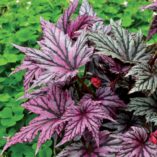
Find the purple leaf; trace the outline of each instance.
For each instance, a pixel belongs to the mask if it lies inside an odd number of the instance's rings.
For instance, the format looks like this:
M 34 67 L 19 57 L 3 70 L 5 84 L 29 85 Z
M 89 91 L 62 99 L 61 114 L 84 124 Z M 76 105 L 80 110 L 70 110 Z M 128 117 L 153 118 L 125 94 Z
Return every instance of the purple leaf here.
M 40 46 L 41 46 L 41 50 L 34 49 L 15 45 L 16 48 L 23 52 L 41 68 L 46 70 L 44 72 L 37 80 L 34 81 L 34 85 L 32 86 L 39 86 L 43 84 L 52 83 L 60 83 L 64 82 L 68 79 L 75 76 L 77 74 L 78 68 L 87 63 L 90 59 L 93 53 L 93 49 L 86 46 L 86 42 L 87 38 L 85 32 L 82 32 L 82 33 L 74 44 L 72 42 L 70 38 L 66 35 L 59 29 L 49 22 L 42 20 L 41 19 L 41 24 L 42 24 L 44 28 L 43 33 L 44 31 L 44 36 L 43 40 L 39 42 Z
M 69 22 L 71 16 L 75 11 L 77 8 L 79 0 L 74 0 L 69 7 L 60 18 L 58 21 L 57 26 L 57 27 L 65 33 L 67 33 L 67 30 Z
M 83 98 L 84 101 L 88 101 L 89 100 L 93 101 L 93 104 L 102 106 L 104 110 L 104 112 L 108 113 L 109 115 L 113 115 L 113 116 L 115 115 L 115 111 L 119 108 L 125 107 L 125 105 L 123 101 L 121 100 L 120 99 L 111 89 L 110 87 L 106 87 L 104 88 L 99 88 L 96 92 L 96 94 L 95 99 L 93 96 L 89 95 L 85 95 Z
M 68 26 L 67 32 L 70 37 L 73 38 L 79 36 L 83 29 L 89 30 L 96 22 L 101 21 L 101 19 L 96 17 L 90 16 L 86 14 L 85 14 L 81 16 L 78 16 L 75 20 L 71 21 L 71 22 Z
M 56 156 L 59 157 L 111 157 L 118 151 L 119 145 L 119 140 L 113 138 L 111 134 L 110 133 L 106 131 L 103 131 L 99 133 L 100 144 L 100 148 L 99 146 L 98 148 L 94 141 L 91 140 L 91 138 L 87 140 L 86 141 L 86 145 L 81 142 L 79 143 L 74 143 L 69 146 L 68 146 L 61 152 Z
M 83 0 L 82 3 L 81 7 L 80 8 L 79 15 L 86 15 L 91 16 L 96 19 L 97 17 L 96 14 L 93 9 L 92 6 L 91 7 L 88 1 L 89 0 Z M 100 19 L 96 21 L 95 19 L 95 21 L 92 26 L 91 30 L 95 32 L 96 31 L 100 31 L 106 34 L 110 33 L 111 32 L 111 28 L 110 24 L 109 26 L 104 26 L 103 20 L 100 18 L 97 19 Z
M 157 15 L 154 15 L 151 25 L 149 29 L 148 35 L 147 36 L 147 40 L 150 40 L 154 34 L 155 35 L 157 32 Z M 157 1 L 154 1 L 154 3 L 148 5 L 141 8 L 142 10 L 146 10 L 147 9 L 151 10 L 155 12 L 157 12 Z
M 96 16 L 96 14 L 93 10 L 93 9 L 89 4 L 88 0 L 83 0 L 82 3 L 81 7 L 80 8 L 79 14 L 82 15 L 86 15 L 84 14 L 91 16 Z
M 157 1 L 153 1 L 155 2 L 146 6 L 144 6 L 140 9 L 144 10 L 147 9 L 151 10 L 155 12 L 157 11 Z
M 58 145 L 59 146 L 73 139 L 77 136 L 82 136 L 86 129 L 90 132 L 92 133 L 92 135 L 96 142 L 97 146 L 99 146 L 99 130 L 101 122 L 103 119 L 114 120 L 109 116 L 111 115 L 106 114 L 102 108 L 98 104 L 97 106 L 92 103 L 92 101 L 87 101 L 81 100 L 79 106 L 70 106 L 64 115 L 62 119 L 68 123 L 65 129 L 65 134 L 62 140 Z
M 24 127 L 9 140 L 5 146 L 3 150 L 3 152 L 11 146 L 17 143 L 30 142 L 35 138 L 38 133 L 39 132 L 40 132 L 39 139 L 38 137 L 37 151 L 38 151 L 41 145 L 46 141 L 50 139 L 55 132 L 59 134 L 60 134 L 60 132 L 63 127 L 63 122 L 61 125 L 62 120 L 61 119 L 62 116 L 66 110 L 67 107 L 74 103 L 67 92 L 63 92 L 60 88 L 54 87 L 48 92 L 50 93 L 46 96 L 43 96 L 32 99 L 29 101 L 23 104 L 22 106 L 33 113 L 34 113 L 40 116 L 35 118 L 30 122 L 28 126 Z
M 110 69 L 109 70 L 114 73 L 119 74 L 125 74 L 129 71 L 130 67 L 131 66 L 126 65 L 121 62 L 117 60 L 115 60 L 112 58 L 108 56 L 102 55 L 101 56 L 101 57 L 104 62 L 104 63 L 108 65 Z
M 149 29 L 148 35 L 147 36 L 147 40 L 150 40 L 157 32 L 157 16 L 156 14 L 153 18 L 153 20 Z
M 26 57 L 22 64 L 23 65 L 18 66 L 12 73 L 13 74 L 22 70 L 26 70 L 26 73 L 24 79 L 24 88 L 26 93 L 27 91 L 30 87 L 34 80 L 38 79 L 38 77 L 42 74 L 43 70 L 44 69 L 41 69 L 38 65 L 33 62 L 35 61 L 33 61 L 28 57 Z
M 116 107 L 121 108 L 119 107 L 124 107 L 125 105 L 123 101 L 121 100 L 120 99 L 111 89 L 110 87 L 105 87 L 107 88 L 99 88 L 96 92 L 96 99 L 99 101 L 101 101 L 101 104 L 105 107 L 114 107 L 112 108 Z
M 136 127 L 132 127 L 132 129 L 124 134 L 120 135 L 119 137 L 122 141 L 121 148 L 116 157 L 156 157 L 157 155 L 157 145 L 153 145 L 152 143 L 148 142 L 148 136 L 147 131 L 143 128 Z
M 103 125 L 104 127 L 114 131 L 114 133 L 124 133 L 129 130 L 132 126 L 138 126 L 138 127 L 143 125 L 143 121 L 138 117 L 133 115 L 128 112 L 124 113 L 126 112 L 122 112 L 118 114 L 116 118 L 116 123 L 111 122 L 105 123 Z

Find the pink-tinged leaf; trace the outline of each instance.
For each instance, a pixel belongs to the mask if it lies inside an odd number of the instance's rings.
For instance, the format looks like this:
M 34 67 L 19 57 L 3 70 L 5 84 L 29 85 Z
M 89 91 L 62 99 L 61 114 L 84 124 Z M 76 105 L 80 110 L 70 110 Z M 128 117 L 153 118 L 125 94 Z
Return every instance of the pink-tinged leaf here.
M 153 18 L 153 20 L 149 29 L 148 35 L 147 36 L 147 40 L 150 40 L 157 32 L 157 16 L 156 14 Z
M 97 31 L 108 34 L 109 33 L 111 32 L 111 26 L 104 26 L 103 22 L 104 21 L 99 18 L 99 19 L 100 20 L 95 20 L 98 19 L 96 16 L 96 14 L 93 9 L 90 5 L 88 1 L 89 0 L 83 0 L 82 3 L 82 4 L 80 8 L 79 15 L 87 15 L 92 17 L 94 22 L 92 26 L 91 30 L 95 32 L 96 31 Z
M 154 15 L 151 25 L 149 29 L 148 35 L 147 36 L 147 40 L 150 40 L 153 36 L 154 35 L 157 33 L 157 15 Z M 141 8 L 142 10 L 146 10 L 147 9 L 151 10 L 155 12 L 157 12 L 157 1 L 155 0 L 154 3 L 148 5 Z
M 157 1 L 154 1 L 153 3 L 146 6 L 144 6 L 140 9 L 144 10 L 149 9 L 149 10 L 153 10 L 155 13 L 157 10 Z
M 75 43 L 72 43 L 71 39 L 66 35 L 59 29 L 49 22 L 42 20 L 41 19 L 41 24 L 44 25 L 44 36 L 43 40 L 39 42 L 40 46 L 41 46 L 41 50 L 34 49 L 30 48 L 21 47 L 16 45 L 15 47 L 22 51 L 23 52 L 37 64 L 40 68 L 45 69 L 45 71 L 38 79 L 34 81 L 34 85 L 32 86 L 39 86 L 43 84 L 46 84 L 50 82 L 52 83 L 56 83 L 65 82 L 67 78 L 74 77 L 77 73 L 77 71 L 79 67 L 86 64 L 90 59 L 93 53 L 93 49 L 86 46 L 87 37 L 85 32 L 82 32 L 82 33 L 79 37 Z
M 22 106 L 33 113 L 34 113 L 40 116 L 35 118 L 30 122 L 28 126 L 24 127 L 10 139 L 9 140 L 3 149 L 3 152 L 11 146 L 17 143 L 31 142 L 36 136 L 40 131 L 39 139 L 38 137 L 37 151 L 38 151 L 41 145 L 46 141 L 50 139 L 55 132 L 59 134 L 62 128 L 63 128 L 63 124 L 61 118 L 64 113 L 65 112 L 67 107 L 68 107 L 74 103 L 71 99 L 68 93 L 63 91 L 56 87 L 54 87 L 50 90 L 48 95 L 35 98 L 23 104 Z
M 103 131 L 99 133 L 100 147 L 97 147 L 96 143 L 90 139 L 86 140 L 85 139 L 86 145 L 81 142 L 79 143 L 74 143 L 69 146 L 68 146 L 61 152 L 56 156 L 59 157 L 113 157 L 116 152 L 118 151 L 119 147 L 120 140 L 114 138 L 110 133 L 106 131 Z
M 111 89 L 110 87 L 107 87 L 103 88 L 99 88 L 96 92 L 96 100 L 101 101 L 102 105 L 105 107 L 109 107 L 113 108 L 111 107 L 115 108 L 114 107 L 116 108 L 125 107 L 125 105 L 123 101 L 121 100 L 120 99 Z
M 81 16 L 78 16 L 75 20 L 71 21 L 71 22 L 68 26 L 67 32 L 70 37 L 73 38 L 79 36 L 83 29 L 90 30 L 95 23 L 99 21 L 103 21 L 101 19 L 96 17 L 90 16 L 86 14 L 85 14 Z
M 93 9 L 90 5 L 88 1 L 89 0 L 83 0 L 82 3 L 81 7 L 80 8 L 79 14 L 82 15 L 86 15 L 84 14 L 91 16 L 96 16 L 96 14 Z
M 27 71 L 24 78 L 24 87 L 26 92 L 30 87 L 32 83 L 33 85 L 33 81 L 39 78 L 39 77 L 42 73 L 42 69 L 35 65 L 34 64 L 34 69 L 30 70 Z
M 65 134 L 62 140 L 58 145 L 59 146 L 67 142 L 72 140 L 76 137 L 78 136 L 82 136 L 86 129 L 90 132 L 92 133 L 92 135 L 96 142 L 97 146 L 99 146 L 99 130 L 101 123 L 101 122 L 103 119 L 114 120 L 109 116 L 111 115 L 106 114 L 103 109 L 99 105 L 97 106 L 92 103 L 92 101 L 83 101 L 81 100 L 79 104 L 79 106 L 70 106 L 67 110 L 62 119 L 67 122 L 67 124 L 65 130 Z
M 32 92 L 28 92 L 23 95 L 22 97 L 18 98 L 18 100 L 23 99 L 33 99 L 40 96 L 44 96 L 48 94 L 49 90 L 52 88 L 49 84 L 49 87 L 44 87 L 36 90 Z
M 38 79 L 38 77 L 42 74 L 43 70 L 44 69 L 42 69 L 33 61 L 29 59 L 31 58 L 27 57 L 26 57 L 23 62 L 22 65 L 18 66 L 11 74 L 13 74 L 22 70 L 26 70 L 26 73 L 24 79 L 24 88 L 26 93 L 27 91 L 30 87 L 34 80 Z
M 57 27 L 65 33 L 67 33 L 67 30 L 70 18 L 72 14 L 76 11 L 78 4 L 79 0 L 74 0 L 69 7 L 60 18 L 57 23 Z
M 119 137 L 122 141 L 121 148 L 116 157 L 156 157 L 157 155 L 157 145 L 155 145 L 149 142 L 148 140 L 148 136 L 147 131 L 143 128 L 135 127 L 131 127 L 133 128 L 129 131 L 119 136 Z
M 89 100 L 93 101 L 93 104 L 98 105 L 103 107 L 104 112 L 111 116 L 115 116 L 116 114 L 116 110 L 122 108 L 126 107 L 126 106 L 122 100 L 120 100 L 120 98 L 112 91 L 110 87 L 106 87 L 104 88 L 100 88 L 96 91 L 96 95 L 94 98 L 93 96 L 88 94 L 87 96 L 87 94 L 81 99 L 84 101 L 89 101 Z
M 123 63 L 110 57 L 103 55 L 101 55 L 101 57 L 105 64 L 107 64 L 109 66 L 109 70 L 114 73 L 119 74 L 127 74 L 130 68 L 130 66 Z

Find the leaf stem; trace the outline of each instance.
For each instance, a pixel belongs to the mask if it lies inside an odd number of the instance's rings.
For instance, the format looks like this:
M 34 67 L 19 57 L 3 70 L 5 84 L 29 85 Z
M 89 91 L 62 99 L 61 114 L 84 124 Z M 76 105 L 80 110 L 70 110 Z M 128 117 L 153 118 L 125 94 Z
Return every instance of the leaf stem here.
M 55 137 L 53 139 L 53 146 L 52 144 L 53 148 L 52 151 L 53 149 L 53 153 L 54 157 L 56 157 L 56 149 L 55 148 L 57 141 L 58 137 L 57 139 L 57 135 L 55 135 Z

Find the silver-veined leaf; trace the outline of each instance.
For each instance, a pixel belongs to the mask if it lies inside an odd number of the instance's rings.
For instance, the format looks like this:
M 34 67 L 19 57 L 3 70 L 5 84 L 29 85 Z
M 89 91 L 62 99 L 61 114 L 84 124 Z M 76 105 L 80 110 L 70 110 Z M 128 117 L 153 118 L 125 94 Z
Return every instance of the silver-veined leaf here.
M 147 122 L 153 122 L 156 126 L 157 124 L 157 97 L 155 93 L 153 96 L 147 97 L 140 97 L 132 98 L 129 104 L 128 103 L 128 107 L 127 110 L 129 111 L 133 111 L 133 114 L 137 116 L 144 116 Z
M 126 29 L 122 28 L 122 26 L 115 22 L 111 20 L 111 22 L 110 24 L 112 28 L 112 36 L 110 36 L 101 32 L 95 33 L 89 33 L 89 39 L 95 43 L 96 47 L 96 49 L 100 52 L 97 52 L 106 55 L 111 56 L 120 60 L 127 63 L 146 62 L 147 62 L 150 57 L 150 54 L 147 53 L 147 46 L 144 42 L 143 40 L 143 36 L 141 32 L 139 32 L 135 34 L 129 33 Z
M 132 68 L 128 73 L 126 76 L 131 76 L 136 77 L 136 81 L 134 86 L 130 91 L 130 93 L 132 93 L 140 91 L 149 92 L 149 94 L 154 93 L 156 91 L 157 87 L 157 65 L 152 66 L 152 67 L 147 63 L 142 63 L 144 64 L 140 63 L 142 64 L 138 64 L 132 67 Z
M 90 5 L 88 1 L 89 0 L 83 0 L 82 3 L 81 7 L 80 8 L 79 14 L 82 15 L 86 14 L 90 16 L 96 16 L 96 14 L 93 9 Z
M 141 119 L 137 116 L 135 116 L 127 112 L 125 113 L 121 112 L 123 113 L 118 114 L 115 120 L 117 121 L 115 122 L 108 122 L 103 124 L 103 126 L 114 131 L 116 133 L 123 133 L 129 130 L 132 126 L 136 126 L 140 127 L 142 124 L 142 123 Z
M 132 127 L 129 131 L 124 134 L 122 134 L 118 137 L 122 140 L 121 148 L 116 157 L 156 157 L 157 155 L 157 145 L 155 145 L 149 142 L 148 139 L 148 134 L 146 129 L 144 128 L 136 127 Z

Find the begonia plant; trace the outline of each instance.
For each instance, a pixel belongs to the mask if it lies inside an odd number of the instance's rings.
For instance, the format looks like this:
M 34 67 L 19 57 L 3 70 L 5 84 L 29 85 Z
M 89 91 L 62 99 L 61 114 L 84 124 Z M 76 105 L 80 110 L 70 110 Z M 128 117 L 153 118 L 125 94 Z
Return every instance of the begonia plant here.
M 51 139 L 54 141 L 54 147 L 57 157 L 157 157 L 157 61 L 156 44 L 149 44 L 148 42 L 157 32 L 157 14 L 154 17 L 146 38 L 141 31 L 133 33 L 122 27 L 120 20 L 118 21 L 111 20 L 109 25 L 104 24 L 103 19 L 99 18 L 90 5 L 87 0 L 83 0 L 78 15 L 75 19 L 72 15 L 79 6 L 79 0 L 74 0 L 60 18 L 56 25 L 41 18 L 41 26 L 43 33 L 41 40 L 37 42 L 41 48 L 37 49 L 15 45 L 13 46 L 25 54 L 25 58 L 21 65 L 15 69 L 14 73 L 22 70 L 26 71 L 24 78 L 24 85 L 25 93 L 23 97 L 27 100 L 21 105 L 32 114 L 36 114 L 35 118 L 29 122 L 28 126 L 23 126 L 20 131 L 8 140 L 3 149 L 2 153 L 12 146 L 18 143 L 31 142 L 38 136 L 37 148 L 35 154 L 37 154 L 43 143 Z M 157 1 L 147 6 L 142 7 L 143 10 L 148 9 L 157 12 Z

